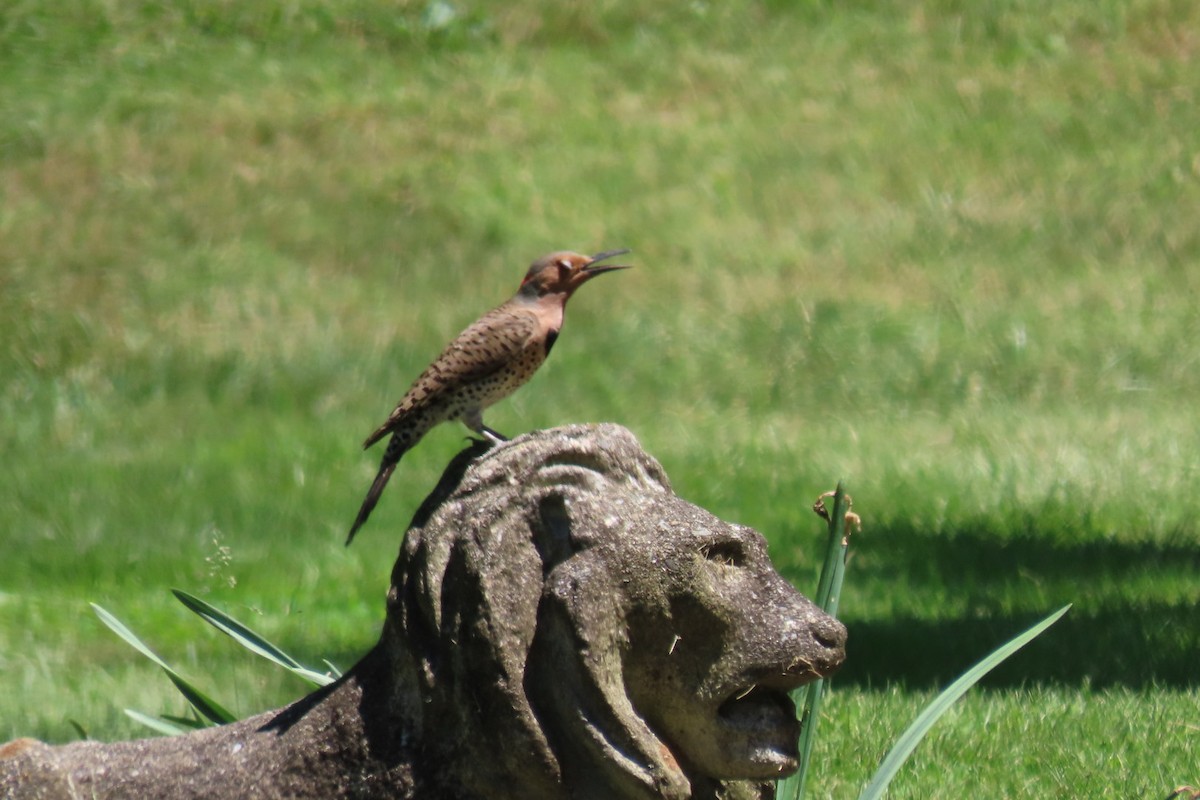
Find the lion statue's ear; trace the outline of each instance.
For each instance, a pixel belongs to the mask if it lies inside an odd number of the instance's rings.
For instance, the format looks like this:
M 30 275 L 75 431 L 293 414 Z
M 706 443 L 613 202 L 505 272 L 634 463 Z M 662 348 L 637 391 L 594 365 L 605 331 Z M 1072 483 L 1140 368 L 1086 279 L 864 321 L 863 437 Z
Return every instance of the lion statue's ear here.
M 543 563 L 544 578 L 536 632 L 525 676 L 525 692 L 561 767 L 562 778 L 575 798 L 691 798 L 691 785 L 668 749 L 633 709 L 624 683 L 623 654 L 627 646 L 626 614 L 617 579 L 611 572 L 612 556 L 589 546 L 588 537 L 573 531 L 570 497 L 560 491 L 548 493 L 539 499 L 531 536 Z

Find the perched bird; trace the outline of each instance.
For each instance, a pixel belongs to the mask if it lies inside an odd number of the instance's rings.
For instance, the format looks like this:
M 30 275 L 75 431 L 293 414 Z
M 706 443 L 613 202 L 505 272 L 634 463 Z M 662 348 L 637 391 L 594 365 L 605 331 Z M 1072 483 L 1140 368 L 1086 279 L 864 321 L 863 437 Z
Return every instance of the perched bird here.
M 483 424 L 482 411 L 505 397 L 529 380 L 548 355 L 563 325 L 565 304 L 579 287 L 600 273 L 629 268 L 622 265 L 599 265 L 601 261 L 630 252 L 623 248 L 589 256 L 566 251 L 552 253 L 533 262 L 513 298 L 489 312 L 459 334 L 414 382 L 384 423 L 364 440 L 364 450 L 391 433 L 378 473 L 361 506 L 347 539 L 347 546 L 370 515 L 400 458 L 434 426 L 448 420 L 460 420 L 470 429 L 497 443 L 505 438 Z

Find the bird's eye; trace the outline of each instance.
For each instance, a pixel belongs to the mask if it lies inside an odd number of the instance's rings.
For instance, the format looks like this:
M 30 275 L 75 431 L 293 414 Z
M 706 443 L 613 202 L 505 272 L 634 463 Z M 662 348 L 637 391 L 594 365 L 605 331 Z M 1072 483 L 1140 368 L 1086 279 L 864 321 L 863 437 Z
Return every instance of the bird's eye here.
M 558 267 L 563 270 L 570 270 L 572 266 L 570 261 L 566 259 L 560 259 L 557 263 Z

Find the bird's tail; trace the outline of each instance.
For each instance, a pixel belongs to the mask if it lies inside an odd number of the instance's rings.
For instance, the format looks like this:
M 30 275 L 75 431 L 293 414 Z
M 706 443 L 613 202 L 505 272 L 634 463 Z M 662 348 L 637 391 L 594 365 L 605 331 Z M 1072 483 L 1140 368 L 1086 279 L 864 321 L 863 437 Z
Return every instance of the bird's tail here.
M 345 545 L 349 546 L 358 531 L 367 520 L 377 503 L 390 478 L 401 458 L 412 445 L 408 437 L 396 432 L 389 442 L 384 454 L 377 474 L 361 505 L 354 523 L 348 534 Z

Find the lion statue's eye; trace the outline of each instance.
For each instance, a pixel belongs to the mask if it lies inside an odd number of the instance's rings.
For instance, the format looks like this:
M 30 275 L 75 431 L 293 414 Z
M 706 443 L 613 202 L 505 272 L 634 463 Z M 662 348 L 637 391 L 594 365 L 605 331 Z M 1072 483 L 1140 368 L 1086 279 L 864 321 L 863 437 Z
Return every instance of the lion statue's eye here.
M 727 540 L 707 544 L 702 547 L 700 552 L 705 559 L 727 566 L 741 566 L 745 561 L 745 552 L 741 543 L 733 540 Z

